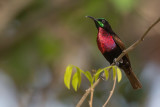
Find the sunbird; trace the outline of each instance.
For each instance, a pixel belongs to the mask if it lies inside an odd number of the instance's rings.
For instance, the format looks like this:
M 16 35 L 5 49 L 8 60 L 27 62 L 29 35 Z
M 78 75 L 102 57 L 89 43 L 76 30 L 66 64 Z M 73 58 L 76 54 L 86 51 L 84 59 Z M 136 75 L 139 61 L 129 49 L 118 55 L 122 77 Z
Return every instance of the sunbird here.
M 108 21 L 103 18 L 96 18 L 89 16 L 85 16 L 93 20 L 95 24 L 97 29 L 98 29 L 97 40 L 97 44 L 99 49 L 105 58 L 110 64 L 115 63 L 115 59 L 120 55 L 125 48 L 125 46 L 123 42 L 121 40 L 112 29 Z M 131 84 L 133 88 L 134 89 L 138 89 L 142 88 L 142 86 L 140 82 L 132 70 L 132 69 L 128 54 L 126 54 L 126 55 L 122 57 L 122 59 L 118 62 L 115 64 L 117 65 L 122 69 L 123 69 Z

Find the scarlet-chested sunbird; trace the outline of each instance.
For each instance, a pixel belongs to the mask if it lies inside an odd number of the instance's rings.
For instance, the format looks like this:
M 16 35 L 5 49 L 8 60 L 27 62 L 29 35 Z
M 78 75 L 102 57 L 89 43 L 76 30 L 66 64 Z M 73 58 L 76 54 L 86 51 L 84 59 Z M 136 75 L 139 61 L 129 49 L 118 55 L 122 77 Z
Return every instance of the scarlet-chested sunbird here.
M 98 29 L 97 42 L 98 47 L 101 52 L 106 59 L 107 60 L 108 60 L 111 65 L 115 60 L 122 52 L 125 48 L 124 44 L 121 40 L 112 29 L 109 23 L 104 18 L 100 18 L 96 19 L 96 18 L 89 16 L 85 16 L 93 20 L 95 24 L 97 29 Z M 126 54 L 126 55 L 122 57 L 122 59 L 117 63 L 119 63 L 118 66 L 122 69 L 123 69 L 129 80 L 131 84 L 134 89 L 138 89 L 142 88 L 142 86 L 140 82 L 132 70 L 131 65 L 128 54 Z

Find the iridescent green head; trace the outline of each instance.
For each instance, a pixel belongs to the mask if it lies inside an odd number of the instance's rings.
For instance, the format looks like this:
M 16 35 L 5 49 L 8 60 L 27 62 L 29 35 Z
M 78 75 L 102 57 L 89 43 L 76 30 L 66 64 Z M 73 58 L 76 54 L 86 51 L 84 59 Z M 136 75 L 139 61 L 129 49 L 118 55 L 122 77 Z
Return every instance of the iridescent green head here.
M 113 32 L 111 27 L 109 23 L 108 24 L 108 20 L 107 22 L 104 18 L 97 18 L 97 19 L 93 17 L 89 16 L 85 16 L 89 18 L 90 18 L 94 21 L 97 28 L 98 30 L 99 28 L 100 27 L 111 33 Z

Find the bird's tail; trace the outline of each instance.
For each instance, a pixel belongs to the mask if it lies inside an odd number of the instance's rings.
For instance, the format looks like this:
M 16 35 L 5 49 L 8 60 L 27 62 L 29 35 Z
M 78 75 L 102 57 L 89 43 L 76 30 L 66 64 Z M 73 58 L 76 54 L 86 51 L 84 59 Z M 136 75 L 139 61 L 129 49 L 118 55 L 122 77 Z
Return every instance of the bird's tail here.
M 133 73 L 131 68 L 127 69 L 123 68 L 123 69 L 129 80 L 131 84 L 134 89 L 138 89 L 142 88 L 142 86 L 140 82 L 134 73 L 134 71 Z

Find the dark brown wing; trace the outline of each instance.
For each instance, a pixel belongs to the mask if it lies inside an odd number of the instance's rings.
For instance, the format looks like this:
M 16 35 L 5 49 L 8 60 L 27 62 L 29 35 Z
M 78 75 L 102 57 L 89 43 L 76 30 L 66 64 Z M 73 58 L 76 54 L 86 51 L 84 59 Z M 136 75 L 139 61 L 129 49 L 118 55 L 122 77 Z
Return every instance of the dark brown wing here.
M 115 42 L 117 45 L 118 46 L 119 46 L 122 51 L 125 49 L 125 45 L 124 44 L 117 35 L 114 35 L 113 38 Z M 129 60 L 129 58 L 128 54 L 124 55 L 126 56 L 128 60 Z M 130 62 L 131 61 L 129 61 L 129 62 Z
M 114 35 L 113 38 L 116 43 L 121 49 L 122 50 L 126 49 L 125 48 L 125 45 L 124 44 L 117 35 Z
M 132 69 L 130 63 L 128 54 L 126 54 L 123 58 L 124 61 L 123 62 L 124 65 L 128 64 L 125 62 L 129 62 L 129 66 L 122 66 L 122 68 L 125 72 L 125 73 L 127 76 L 131 84 L 134 89 L 138 89 L 142 88 L 142 86 L 140 82 L 134 73 L 133 71 L 132 73 Z M 113 36 L 113 38 L 116 43 L 120 48 L 123 52 L 124 48 L 125 50 L 125 46 L 118 36 Z M 125 59 L 127 60 L 124 60 Z

